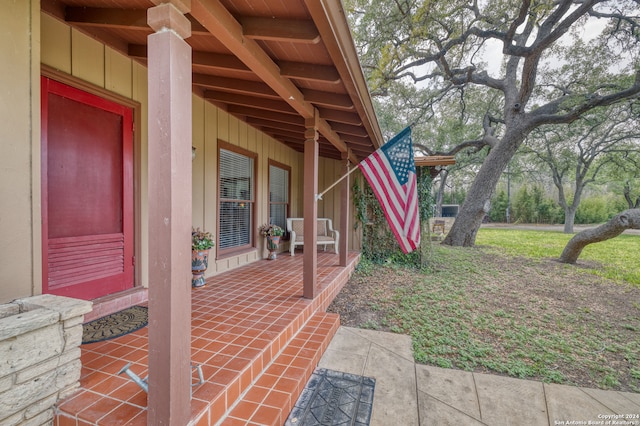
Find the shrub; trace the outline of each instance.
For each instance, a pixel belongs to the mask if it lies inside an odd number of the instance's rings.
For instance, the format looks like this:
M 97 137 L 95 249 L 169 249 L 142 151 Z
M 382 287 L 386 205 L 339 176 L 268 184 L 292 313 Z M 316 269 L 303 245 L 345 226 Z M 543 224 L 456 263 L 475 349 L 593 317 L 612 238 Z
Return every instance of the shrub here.
M 620 209 L 620 203 L 616 203 L 612 197 L 607 195 L 601 195 L 597 196 L 593 196 L 582 200 L 576 212 L 575 221 L 576 224 L 589 224 L 602 223 L 607 221 L 624 209 L 624 207 Z
M 543 223 L 547 224 L 556 223 L 560 223 L 564 218 L 563 212 L 556 202 L 545 194 L 544 189 L 537 184 L 531 188 L 524 184 L 517 192 L 514 197 L 513 206 L 512 221 L 524 223 Z

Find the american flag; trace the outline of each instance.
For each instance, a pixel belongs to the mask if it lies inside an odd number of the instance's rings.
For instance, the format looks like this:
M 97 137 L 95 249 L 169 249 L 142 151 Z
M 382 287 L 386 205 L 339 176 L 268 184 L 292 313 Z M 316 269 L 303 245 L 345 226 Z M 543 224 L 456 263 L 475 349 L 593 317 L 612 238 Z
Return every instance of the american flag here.
M 412 147 L 411 128 L 409 126 L 360 163 L 359 167 L 372 188 L 383 209 L 387 220 L 403 252 L 408 253 L 417 248 L 420 242 L 420 224 L 417 194 L 417 180 Z

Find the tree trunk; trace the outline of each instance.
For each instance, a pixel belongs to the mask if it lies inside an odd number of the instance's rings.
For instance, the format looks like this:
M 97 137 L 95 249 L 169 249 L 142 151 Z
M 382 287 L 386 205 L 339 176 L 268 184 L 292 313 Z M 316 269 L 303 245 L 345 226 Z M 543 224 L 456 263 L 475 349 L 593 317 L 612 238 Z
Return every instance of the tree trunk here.
M 464 202 L 460 209 L 455 221 L 443 243 L 447 245 L 470 247 L 474 246 L 476 237 L 485 215 L 489 212 L 491 197 L 503 172 L 524 139 L 525 131 L 518 126 L 514 126 L 512 131 L 504 136 L 500 143 L 493 147 L 482 164 L 468 192 Z
M 565 233 L 569 234 L 573 233 L 573 231 L 575 220 L 576 209 L 571 206 L 567 206 L 564 210 L 565 211 L 564 232 Z
M 617 236 L 627 229 L 640 229 L 640 209 L 630 209 L 624 211 L 616 216 L 606 223 L 595 228 L 585 230 L 576 234 L 567 244 L 562 253 L 559 260 L 560 262 L 574 264 L 577 260 L 586 245 L 607 240 Z
M 630 183 L 628 180 L 625 184 L 623 192 L 624 197 L 628 204 L 630 210 L 631 209 L 635 209 L 640 208 L 640 196 L 636 197 L 635 204 L 631 197 L 631 188 Z

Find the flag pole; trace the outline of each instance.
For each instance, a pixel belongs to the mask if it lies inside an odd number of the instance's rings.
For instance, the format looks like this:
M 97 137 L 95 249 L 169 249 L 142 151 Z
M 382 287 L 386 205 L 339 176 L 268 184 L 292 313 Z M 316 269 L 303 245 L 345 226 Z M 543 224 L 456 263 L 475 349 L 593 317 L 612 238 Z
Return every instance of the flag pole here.
M 354 171 L 358 169 L 358 167 L 354 167 L 350 170 L 331 185 L 322 192 L 320 194 L 316 194 L 316 200 L 322 200 L 322 196 L 334 187 L 340 182 L 348 176 Z

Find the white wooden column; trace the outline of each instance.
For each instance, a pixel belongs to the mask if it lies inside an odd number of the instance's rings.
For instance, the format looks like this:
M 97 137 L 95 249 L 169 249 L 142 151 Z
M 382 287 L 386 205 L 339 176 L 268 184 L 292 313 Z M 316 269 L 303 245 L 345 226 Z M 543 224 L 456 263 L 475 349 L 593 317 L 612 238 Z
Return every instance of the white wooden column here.
M 147 11 L 148 24 L 156 32 L 148 37 L 148 68 L 149 202 L 149 362 L 148 425 L 186 425 L 190 418 L 190 405 L 191 292 L 190 273 L 192 202 L 191 150 L 192 140 L 192 122 L 191 47 L 183 40 L 191 35 L 191 24 L 184 14 L 190 11 L 190 0 L 152 0 L 156 5 Z

